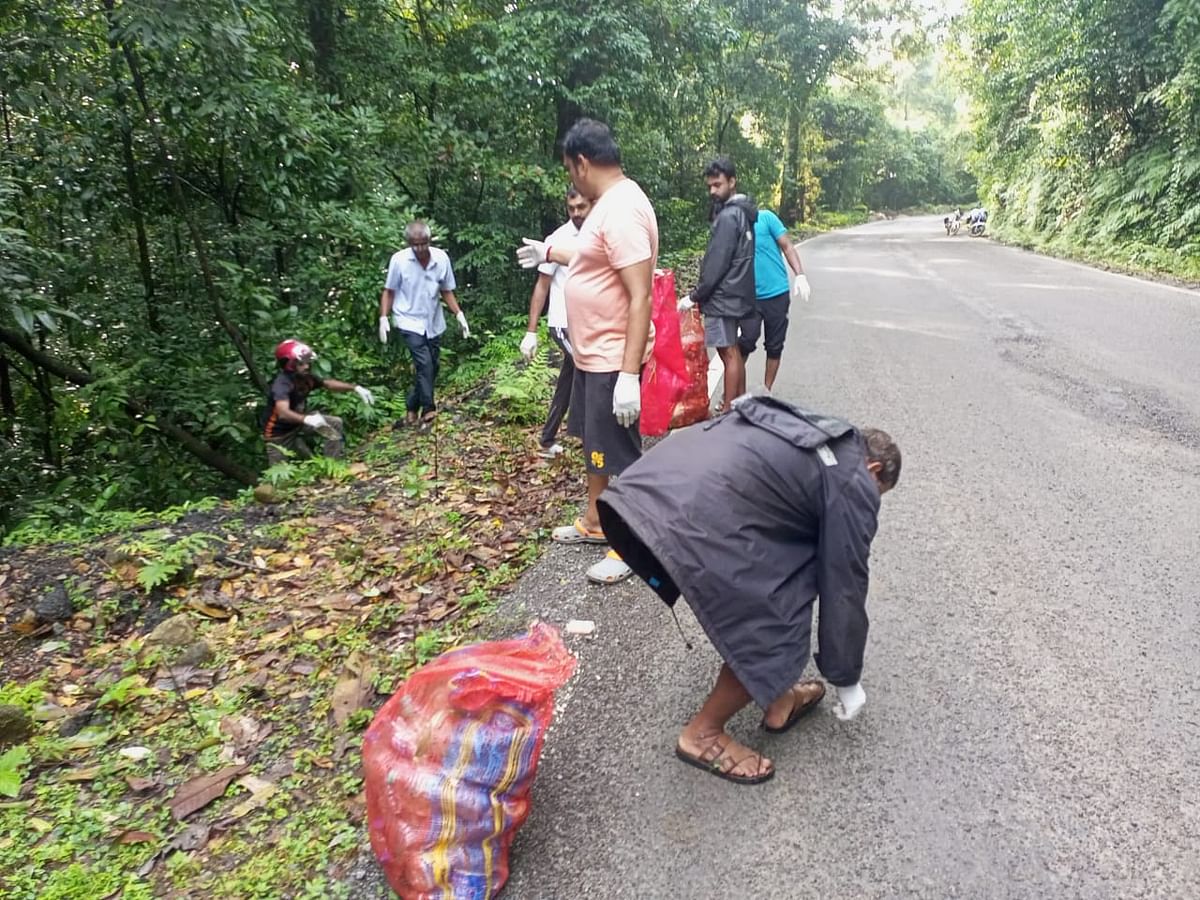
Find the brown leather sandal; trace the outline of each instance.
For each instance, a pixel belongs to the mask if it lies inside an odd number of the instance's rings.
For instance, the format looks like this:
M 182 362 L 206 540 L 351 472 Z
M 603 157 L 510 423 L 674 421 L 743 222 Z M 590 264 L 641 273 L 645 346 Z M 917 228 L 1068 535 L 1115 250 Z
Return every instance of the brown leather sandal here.
M 815 710 L 825 695 L 826 691 L 824 683 L 819 681 L 805 681 L 788 689 L 793 699 L 793 707 L 787 719 L 781 726 L 775 727 L 768 725 L 764 716 L 761 725 L 762 729 L 771 734 L 782 734 L 788 731 L 802 718 Z M 812 697 L 806 701 L 797 700 L 798 688 L 811 686 L 819 687 L 819 691 Z
M 757 760 L 756 769 L 761 766 L 763 758 L 761 754 L 752 750 L 740 759 L 725 756 L 725 750 L 733 740 L 729 735 L 722 733 L 716 736 L 706 750 L 698 757 L 684 751 L 677 743 L 675 751 L 677 757 L 682 761 L 717 777 L 736 784 L 749 785 L 760 784 L 772 778 L 775 773 L 773 765 L 768 771 L 753 775 L 738 775 L 733 772 L 749 759 Z M 728 761 L 728 766 L 722 765 Z

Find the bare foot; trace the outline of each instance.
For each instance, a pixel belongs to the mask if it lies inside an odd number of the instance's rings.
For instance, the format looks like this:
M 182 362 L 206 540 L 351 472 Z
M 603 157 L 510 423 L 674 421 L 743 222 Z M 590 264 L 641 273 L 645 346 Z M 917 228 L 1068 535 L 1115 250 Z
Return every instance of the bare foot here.
M 767 708 L 763 721 L 767 728 L 777 729 L 783 727 L 798 709 L 818 703 L 825 695 L 825 686 L 819 681 L 799 682 L 782 695 Z
M 678 740 L 678 750 L 708 767 L 727 775 L 750 778 L 768 776 L 774 769 L 772 761 L 734 739 L 723 731 L 705 732 L 685 727 Z

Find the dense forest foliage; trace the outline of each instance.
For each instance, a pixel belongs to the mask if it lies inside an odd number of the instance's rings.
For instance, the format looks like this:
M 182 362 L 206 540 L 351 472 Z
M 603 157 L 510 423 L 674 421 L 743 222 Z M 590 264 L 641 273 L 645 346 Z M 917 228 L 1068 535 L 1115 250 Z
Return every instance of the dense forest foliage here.
M 973 162 L 984 192 L 1012 232 L 1050 240 L 1052 246 L 1086 248 L 1092 257 L 1163 269 L 1200 280 L 1200 4 L 1195 0 L 1070 0 L 1050 4 L 1031 0 L 971 0 L 957 27 L 965 81 L 974 98 L 977 157 Z
M 278 340 L 295 335 L 319 349 L 319 370 L 381 388 L 377 420 L 387 422 L 410 371 L 403 350 L 379 347 L 374 325 L 384 266 L 412 217 L 426 217 L 453 260 L 474 336 L 465 342 L 451 329 L 445 356 L 450 379 L 480 357 L 499 358 L 526 303 L 531 279 L 512 263 L 520 237 L 546 232 L 560 220 L 564 178 L 555 147 L 573 120 L 587 113 L 613 125 L 631 173 L 656 203 L 667 265 L 704 245 L 707 205 L 700 171 L 715 153 L 735 157 L 742 187 L 793 225 L 826 213 L 975 202 L 977 177 L 1001 227 L 1135 245 L 1147 255 L 1196 252 L 1200 166 L 1197 89 L 1200 29 L 1194 0 L 1160 2 L 971 0 L 953 24 L 919 1 L 638 0 L 496 3 L 489 0 L 16 0 L 0 13 L 0 535 L 18 523 L 78 520 L 109 509 L 163 506 L 252 484 L 264 462 L 255 419 Z M 361 432 L 372 412 L 336 396 L 322 402 Z
M 452 257 L 474 332 L 497 334 L 526 304 L 530 280 L 511 261 L 520 236 L 547 232 L 559 220 L 564 178 L 555 145 L 575 118 L 587 113 L 612 123 L 632 173 L 657 203 L 665 258 L 703 243 L 707 213 L 700 170 L 714 153 L 736 157 L 746 189 L 796 223 L 824 202 L 840 209 L 939 200 L 971 189 L 950 159 L 888 119 L 888 81 L 864 63 L 865 49 L 879 44 L 887 15 L 870 3 L 804 3 L 635 0 L 607 3 L 494 3 L 487 0 L 177 0 L 54 2 L 22 0 L 0 12 L 0 292 L 0 437 L 5 457 L 0 527 L 25 519 L 69 520 L 105 509 L 178 502 L 251 482 L 263 461 L 254 421 L 277 340 L 295 334 L 317 347 L 325 370 L 381 387 L 400 388 L 408 375 L 405 355 L 376 343 L 374 322 L 384 266 L 412 216 L 424 216 Z M 891 42 L 921 50 L 921 30 L 914 11 L 901 9 Z M 453 336 L 447 351 L 450 370 L 480 349 Z M 348 402 L 338 410 L 361 419 L 362 409 Z

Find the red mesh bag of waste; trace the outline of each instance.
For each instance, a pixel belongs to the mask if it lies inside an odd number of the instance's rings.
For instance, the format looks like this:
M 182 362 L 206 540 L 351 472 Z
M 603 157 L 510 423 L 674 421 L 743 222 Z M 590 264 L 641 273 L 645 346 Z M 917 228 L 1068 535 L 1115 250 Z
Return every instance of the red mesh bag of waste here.
M 652 288 L 652 320 L 654 328 L 654 343 L 652 355 L 642 372 L 639 430 L 643 436 L 660 436 L 668 431 L 676 404 L 681 398 L 688 383 L 689 375 L 680 336 L 680 319 L 678 311 L 674 274 L 672 270 L 655 270 Z
M 709 414 L 708 371 L 708 356 L 705 347 L 704 330 L 700 313 L 696 306 L 678 315 L 681 344 L 687 367 L 687 383 L 682 396 L 675 405 L 670 424 L 670 428 L 681 428 L 707 419 Z
M 416 671 L 376 714 L 364 737 L 363 754 L 369 834 L 372 846 L 393 890 L 405 900 L 440 900 L 495 897 L 508 879 L 508 851 L 516 832 L 530 813 L 530 795 L 545 734 L 552 718 L 555 691 L 572 675 L 576 662 L 553 627 L 536 623 L 527 634 L 508 640 L 479 643 L 448 652 Z

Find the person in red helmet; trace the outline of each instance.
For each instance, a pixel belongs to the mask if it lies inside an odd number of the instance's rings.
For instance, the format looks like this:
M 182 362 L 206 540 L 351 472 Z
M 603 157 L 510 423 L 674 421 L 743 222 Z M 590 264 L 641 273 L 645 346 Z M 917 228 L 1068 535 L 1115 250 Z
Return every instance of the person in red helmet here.
M 368 406 L 375 402 L 372 393 L 365 387 L 333 379 L 323 379 L 311 373 L 311 365 L 317 354 L 309 347 L 296 339 L 287 339 L 276 347 L 275 356 L 280 370 L 270 386 L 263 426 L 269 464 L 274 465 L 284 460 L 289 452 L 306 460 L 314 455 L 305 438 L 318 433 L 324 440 L 322 451 L 324 456 L 341 457 L 344 448 L 343 423 L 341 417 L 306 411 L 308 393 L 319 388 L 340 392 L 354 391 Z

